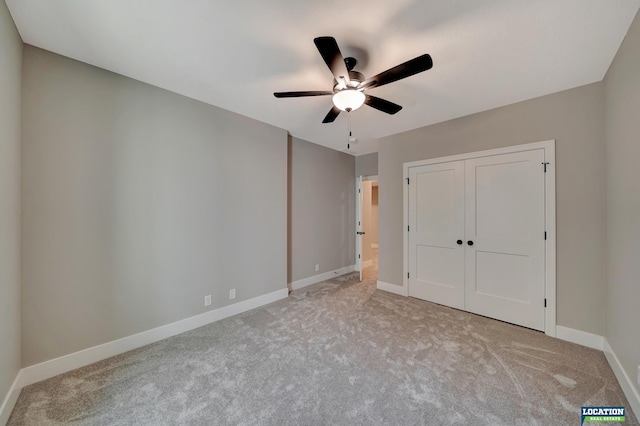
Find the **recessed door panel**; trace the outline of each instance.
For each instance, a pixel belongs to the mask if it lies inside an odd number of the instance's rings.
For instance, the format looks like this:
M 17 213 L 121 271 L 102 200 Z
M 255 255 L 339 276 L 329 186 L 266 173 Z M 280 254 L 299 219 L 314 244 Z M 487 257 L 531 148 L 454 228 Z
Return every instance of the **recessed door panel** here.
M 415 182 L 416 198 L 416 211 L 418 219 L 416 223 L 416 231 L 420 236 L 431 239 L 438 239 L 447 238 L 456 232 L 456 219 L 455 210 L 457 206 L 455 196 L 456 184 L 455 179 L 457 171 L 453 168 L 440 170 L 428 171 L 416 174 Z
M 516 241 L 529 240 L 532 229 L 530 227 L 531 221 L 526 218 L 535 213 L 535 204 L 537 200 L 528 191 L 523 189 L 531 187 L 531 177 L 525 171 L 532 165 L 525 160 L 517 161 L 508 163 L 488 164 L 477 165 L 473 170 L 475 177 L 474 181 L 476 185 L 475 208 L 476 238 L 485 238 Z M 537 167 L 537 175 L 542 172 L 541 167 Z M 501 157 L 498 161 L 505 161 Z
M 451 288 L 455 288 L 455 266 L 455 255 L 453 248 L 418 245 L 416 247 L 416 263 L 417 267 L 416 280 L 424 282 L 428 281 L 433 285 Z
M 521 275 L 522 271 L 526 271 L 530 262 L 529 256 L 525 256 L 516 254 L 498 253 L 492 253 L 484 251 L 476 251 L 476 260 L 475 293 L 482 295 L 499 298 L 515 302 L 527 303 L 531 298 L 531 288 L 527 285 L 503 285 L 506 283 L 516 283 L 522 279 Z

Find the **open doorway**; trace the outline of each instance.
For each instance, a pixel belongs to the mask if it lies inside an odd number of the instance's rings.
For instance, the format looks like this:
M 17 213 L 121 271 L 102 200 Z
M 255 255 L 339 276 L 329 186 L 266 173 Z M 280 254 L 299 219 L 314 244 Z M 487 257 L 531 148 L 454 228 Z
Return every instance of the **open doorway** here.
M 362 232 L 361 236 L 361 256 L 362 280 L 366 282 L 372 282 L 374 286 L 377 282 L 378 272 L 378 204 L 379 189 L 377 176 L 372 176 L 362 178 L 361 191 L 361 228 Z

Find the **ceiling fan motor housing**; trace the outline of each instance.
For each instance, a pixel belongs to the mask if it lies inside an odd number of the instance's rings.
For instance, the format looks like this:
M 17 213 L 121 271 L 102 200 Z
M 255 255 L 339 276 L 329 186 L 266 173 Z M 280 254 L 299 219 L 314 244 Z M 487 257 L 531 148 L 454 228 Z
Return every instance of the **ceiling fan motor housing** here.
M 348 72 L 350 81 L 346 88 L 355 88 L 362 82 L 366 80 L 363 74 L 357 71 L 349 70 Z M 338 82 L 334 79 L 335 84 L 333 89 L 334 93 L 338 91 L 345 89 L 340 82 Z

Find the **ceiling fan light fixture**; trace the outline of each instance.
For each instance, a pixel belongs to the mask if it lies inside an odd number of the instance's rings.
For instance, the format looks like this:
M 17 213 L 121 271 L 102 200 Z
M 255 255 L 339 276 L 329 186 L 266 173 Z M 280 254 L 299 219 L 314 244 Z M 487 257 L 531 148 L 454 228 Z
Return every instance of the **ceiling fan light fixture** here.
M 353 89 L 345 89 L 335 93 L 332 99 L 335 106 L 341 110 L 349 112 L 357 109 L 361 107 L 364 103 L 365 99 L 365 95 L 360 91 Z

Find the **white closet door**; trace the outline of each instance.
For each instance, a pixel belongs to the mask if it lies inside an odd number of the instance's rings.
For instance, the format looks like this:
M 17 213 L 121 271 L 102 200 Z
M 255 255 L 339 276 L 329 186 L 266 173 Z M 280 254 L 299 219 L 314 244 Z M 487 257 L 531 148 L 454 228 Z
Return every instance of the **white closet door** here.
M 544 149 L 465 160 L 465 238 L 465 310 L 538 330 L 544 330 L 544 310 L 545 266 L 544 225 L 545 215 L 544 174 L 543 169 Z
M 356 179 L 356 226 L 356 271 L 359 271 L 359 281 L 363 281 L 363 266 L 362 268 L 363 261 L 362 257 L 363 253 L 362 247 L 363 219 L 362 208 L 363 202 L 362 185 L 363 177 L 359 175 Z
M 409 274 L 408 287 L 410 296 L 461 309 L 464 309 L 464 246 L 456 242 L 464 238 L 464 161 L 446 163 L 410 168 L 409 203 Z

